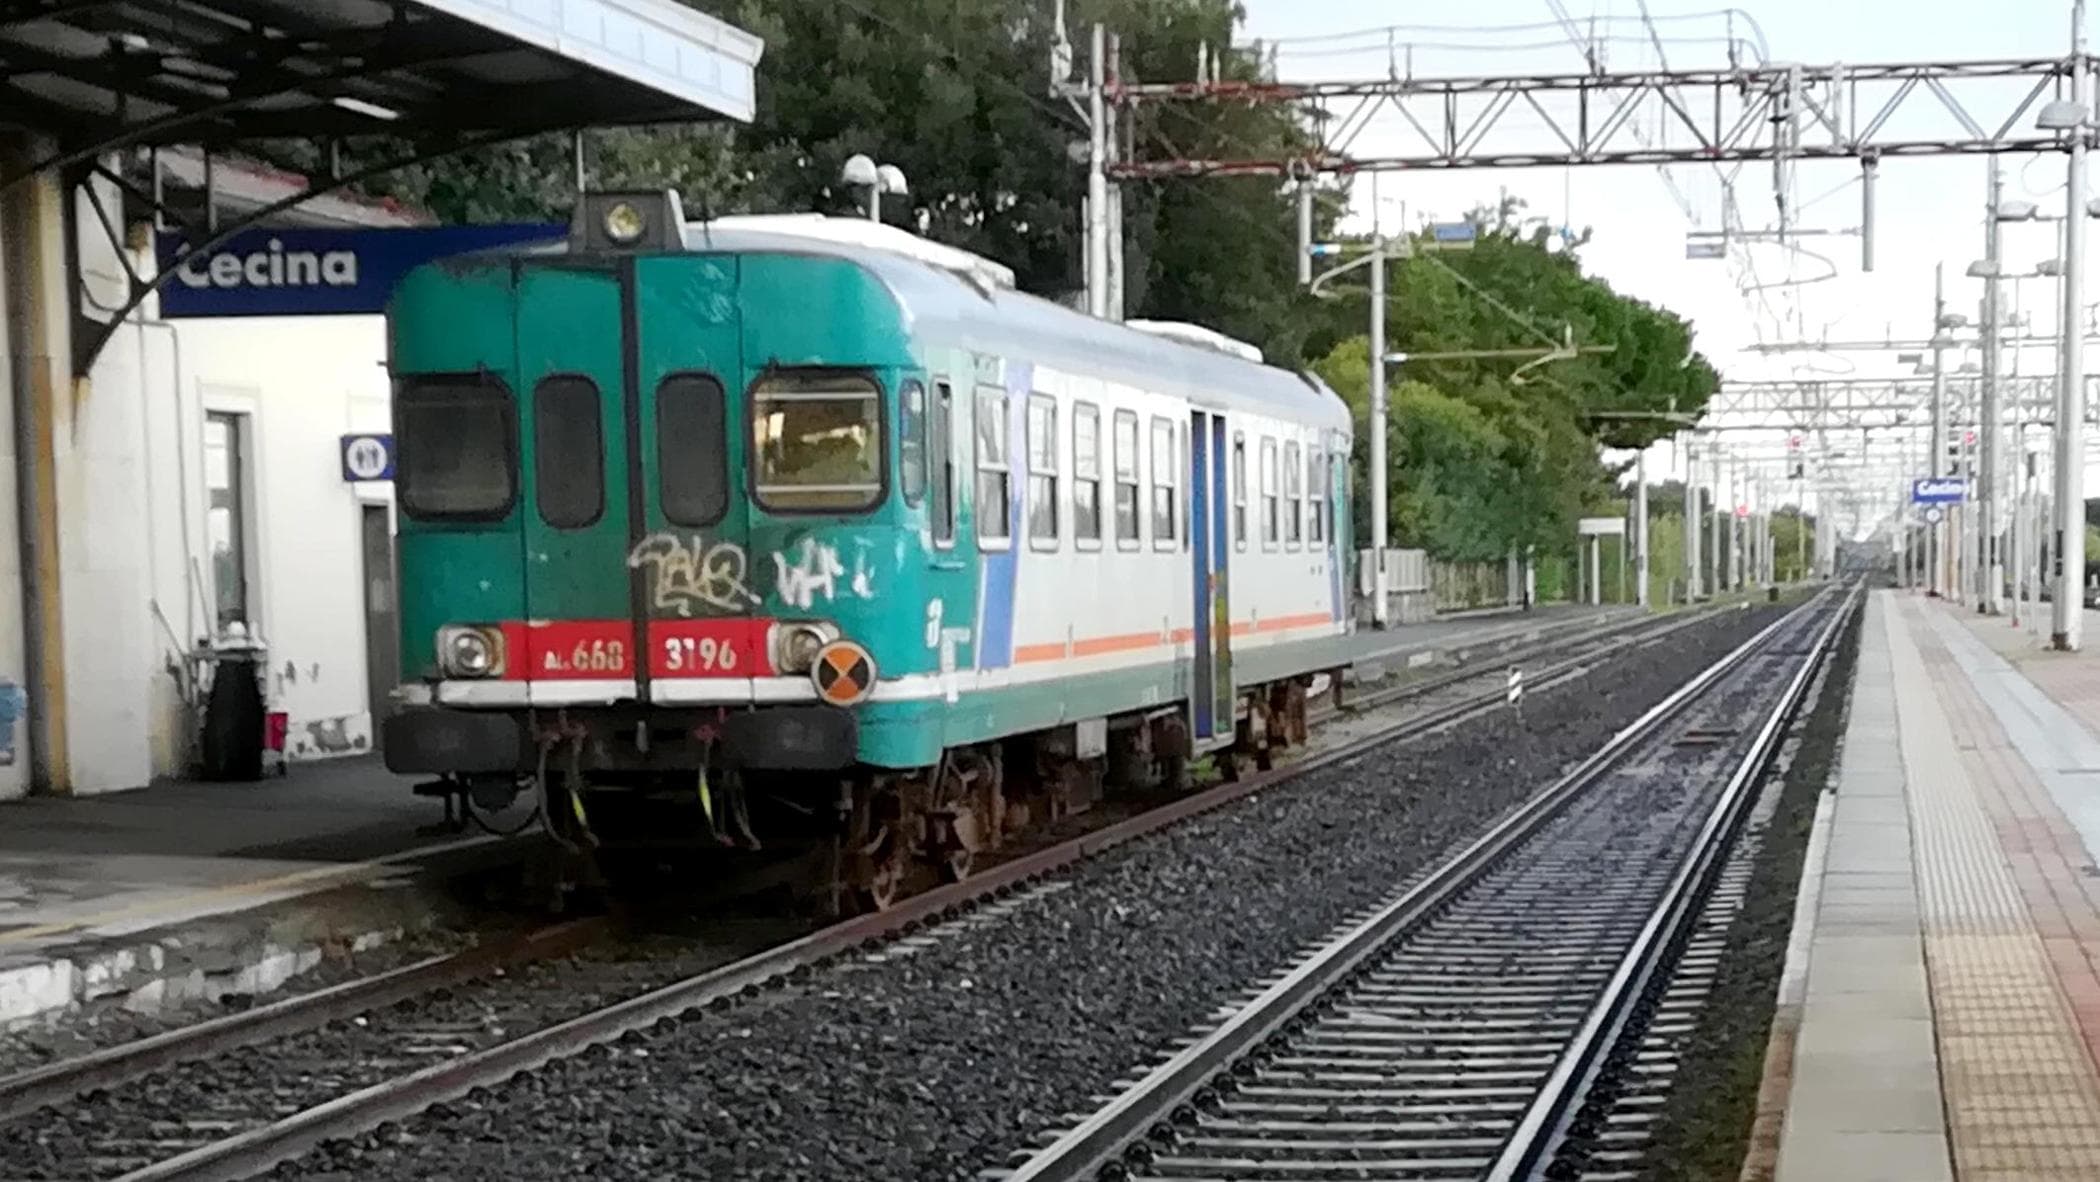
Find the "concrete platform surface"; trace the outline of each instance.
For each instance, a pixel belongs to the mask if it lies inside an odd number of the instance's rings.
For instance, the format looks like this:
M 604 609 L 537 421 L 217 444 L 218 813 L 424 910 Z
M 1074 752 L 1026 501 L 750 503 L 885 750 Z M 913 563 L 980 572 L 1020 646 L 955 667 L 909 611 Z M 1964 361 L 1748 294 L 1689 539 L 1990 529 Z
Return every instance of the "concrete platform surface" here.
M 2004 621 L 1975 621 L 1938 602 L 1882 590 L 1869 597 L 1845 740 L 1818 859 L 1804 869 L 1803 910 L 1814 918 L 1789 951 L 1788 977 L 1806 969 L 1775 1176 L 1779 1182 L 1929 1182 L 1971 1179 L 2100 1179 L 2100 883 L 2092 855 L 2100 839 L 2100 740 L 2087 721 L 1980 637 Z M 2100 682 L 2100 656 L 2079 654 L 2060 661 L 2058 686 Z
M 441 817 L 437 803 L 409 795 L 410 780 L 390 775 L 371 757 L 295 765 L 290 775 L 251 783 L 170 782 L 131 792 L 82 798 L 34 798 L 0 805 L 0 1025 L 103 998 L 118 997 L 137 1008 L 152 1008 L 187 995 L 264 989 L 317 960 L 321 946 L 368 946 L 433 921 L 438 903 L 416 887 L 416 872 L 429 860 L 491 852 L 500 839 L 484 834 L 426 834 L 418 831 Z

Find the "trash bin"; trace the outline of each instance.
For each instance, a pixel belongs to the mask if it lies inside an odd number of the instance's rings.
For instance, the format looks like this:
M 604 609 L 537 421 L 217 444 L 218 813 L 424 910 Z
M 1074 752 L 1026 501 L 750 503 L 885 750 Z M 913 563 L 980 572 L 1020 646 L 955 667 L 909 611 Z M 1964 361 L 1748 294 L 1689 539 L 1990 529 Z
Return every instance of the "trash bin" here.
M 236 624 L 207 650 L 199 653 L 200 665 L 209 670 L 210 682 L 205 699 L 199 746 L 199 770 L 203 779 L 217 781 L 252 781 L 262 779 L 264 752 L 268 744 L 262 677 L 266 649 Z

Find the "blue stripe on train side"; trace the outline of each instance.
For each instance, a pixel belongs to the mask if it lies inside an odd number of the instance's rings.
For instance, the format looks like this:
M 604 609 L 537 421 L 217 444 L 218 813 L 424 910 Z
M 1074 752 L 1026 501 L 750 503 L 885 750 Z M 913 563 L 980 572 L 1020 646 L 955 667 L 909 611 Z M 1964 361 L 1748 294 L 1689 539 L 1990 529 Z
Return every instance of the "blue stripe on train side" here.
M 1213 658 L 1212 637 L 1213 553 L 1211 543 L 1213 528 L 1211 509 L 1213 502 L 1208 474 L 1210 447 L 1210 415 L 1195 414 L 1185 483 L 1191 489 L 1190 518 L 1190 550 L 1192 565 L 1192 622 L 1196 659 L 1193 668 L 1200 673 L 1209 669 Z M 1208 739 L 1214 732 L 1214 671 L 1209 686 L 1197 684 L 1192 693 L 1195 733 L 1199 739 Z
M 1010 361 L 1005 367 L 1005 389 L 1008 395 L 1007 422 L 1009 473 L 1008 488 L 1008 549 L 983 553 L 977 667 L 981 669 L 1004 669 L 1012 664 L 1015 601 L 1019 561 L 1025 545 L 1024 491 L 1028 481 L 1027 455 L 1025 431 L 1028 396 L 1032 386 L 1032 363 Z
M 1343 590 L 1342 552 L 1337 535 L 1343 515 L 1335 507 L 1348 502 L 1337 500 L 1346 486 L 1348 451 L 1337 452 L 1330 446 L 1324 509 L 1328 515 L 1327 542 L 1330 577 L 1331 619 L 1338 623 L 1344 621 L 1345 605 Z

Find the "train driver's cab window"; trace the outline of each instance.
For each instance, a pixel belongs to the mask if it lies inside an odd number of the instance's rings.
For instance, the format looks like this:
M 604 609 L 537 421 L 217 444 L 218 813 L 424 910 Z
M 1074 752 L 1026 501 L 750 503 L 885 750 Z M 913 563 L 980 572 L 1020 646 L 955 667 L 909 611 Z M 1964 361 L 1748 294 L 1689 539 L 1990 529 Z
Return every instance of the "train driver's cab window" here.
M 1011 466 L 1007 424 L 1008 396 L 1004 391 L 994 388 L 980 388 L 977 394 L 975 420 L 977 459 L 977 475 L 975 488 L 977 533 L 981 541 L 993 543 L 995 548 L 1005 548 L 998 543 L 1010 543 L 1012 532 L 1010 497 Z
M 1075 541 L 1084 549 L 1097 549 L 1102 536 L 1101 509 L 1101 467 L 1098 406 L 1080 401 L 1075 405 L 1073 416 L 1073 512 Z
M 768 375 L 754 384 L 752 399 L 752 468 L 755 499 L 765 508 L 791 512 L 847 512 L 871 508 L 881 499 L 883 479 L 880 391 L 869 377 L 852 373 L 791 372 Z
M 1113 422 L 1114 444 L 1116 538 L 1123 547 L 1135 546 L 1141 537 L 1139 488 L 1138 419 L 1133 411 L 1116 411 Z
M 1273 548 L 1277 543 L 1279 535 L 1279 503 L 1277 481 L 1277 445 L 1274 439 L 1262 438 L 1260 446 L 1260 470 L 1262 505 L 1262 542 L 1265 548 Z
M 1176 437 L 1173 423 L 1166 418 L 1153 417 L 1150 424 L 1152 476 L 1152 535 L 1155 546 L 1169 549 L 1177 536 L 1177 519 L 1176 500 L 1177 488 Z
M 1039 548 L 1054 548 L 1058 538 L 1058 457 L 1056 425 L 1056 404 L 1051 397 L 1039 395 L 1030 395 L 1027 406 L 1028 491 L 1028 530 L 1031 544 Z
M 1232 529 L 1234 542 L 1239 549 L 1244 549 L 1247 541 L 1247 468 L 1246 444 L 1244 434 L 1235 434 L 1232 445 L 1231 464 Z
M 1288 441 L 1283 449 L 1283 473 L 1285 485 L 1285 542 L 1293 549 L 1300 545 L 1303 535 L 1303 473 L 1300 444 Z
M 464 374 L 405 378 L 395 399 L 398 448 L 396 489 L 402 511 L 414 519 L 493 522 L 507 517 L 515 500 L 518 481 L 515 414 L 510 391 L 490 375 Z

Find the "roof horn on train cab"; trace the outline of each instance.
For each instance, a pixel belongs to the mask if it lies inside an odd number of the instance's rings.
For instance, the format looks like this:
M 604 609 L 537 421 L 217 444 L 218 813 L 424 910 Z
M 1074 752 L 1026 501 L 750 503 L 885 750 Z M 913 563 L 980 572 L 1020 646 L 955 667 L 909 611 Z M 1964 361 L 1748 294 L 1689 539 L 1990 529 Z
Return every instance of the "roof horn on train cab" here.
M 581 252 L 603 253 L 610 252 L 668 251 L 684 248 L 684 221 L 679 194 L 674 190 L 653 191 L 616 191 L 584 194 L 576 208 L 570 231 L 571 248 Z

